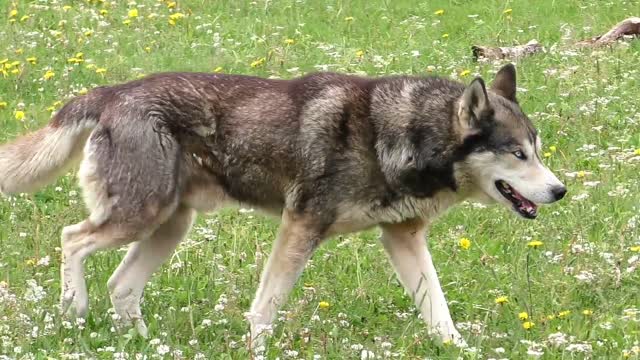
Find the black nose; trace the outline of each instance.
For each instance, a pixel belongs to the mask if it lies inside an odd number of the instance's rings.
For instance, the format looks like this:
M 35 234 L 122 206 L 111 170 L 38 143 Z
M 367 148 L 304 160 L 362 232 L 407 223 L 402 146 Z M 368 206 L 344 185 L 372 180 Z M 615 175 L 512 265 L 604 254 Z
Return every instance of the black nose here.
M 557 186 L 559 187 L 555 187 L 552 189 L 552 193 L 556 201 L 557 201 L 563 198 L 567 192 L 567 191 L 566 187 L 562 186 Z

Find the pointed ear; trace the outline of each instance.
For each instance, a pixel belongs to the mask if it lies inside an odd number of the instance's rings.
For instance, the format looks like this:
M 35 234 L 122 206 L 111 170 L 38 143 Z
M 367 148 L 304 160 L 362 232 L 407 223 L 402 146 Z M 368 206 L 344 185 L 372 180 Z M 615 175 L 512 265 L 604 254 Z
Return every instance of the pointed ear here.
M 491 118 L 493 110 L 489 102 L 487 92 L 484 81 L 480 78 L 475 78 L 465 90 L 459 101 L 458 115 L 459 127 L 460 132 L 463 138 L 480 132 L 484 122 Z
M 491 86 L 492 91 L 499 95 L 500 95 L 509 100 L 517 103 L 516 96 L 516 72 L 515 68 L 513 64 L 507 64 L 500 69 L 496 75 L 495 79 Z

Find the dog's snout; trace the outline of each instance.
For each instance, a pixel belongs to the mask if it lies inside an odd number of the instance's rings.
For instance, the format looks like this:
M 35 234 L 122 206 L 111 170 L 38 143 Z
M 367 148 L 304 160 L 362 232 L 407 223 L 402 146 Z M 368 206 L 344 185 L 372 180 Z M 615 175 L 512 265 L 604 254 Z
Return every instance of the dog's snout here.
M 555 201 L 561 200 L 566 194 L 567 192 L 567 188 L 564 186 L 557 186 L 553 188 L 552 189 L 551 191 L 554 197 Z

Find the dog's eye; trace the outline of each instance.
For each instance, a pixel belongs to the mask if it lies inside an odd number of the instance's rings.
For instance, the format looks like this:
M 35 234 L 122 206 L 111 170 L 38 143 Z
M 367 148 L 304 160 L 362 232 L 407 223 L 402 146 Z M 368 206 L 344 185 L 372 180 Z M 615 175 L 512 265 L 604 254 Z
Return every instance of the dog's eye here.
M 513 154 L 515 156 L 519 159 L 524 160 L 526 160 L 526 156 L 525 155 L 521 150 L 516 150 L 518 151 L 514 151 Z

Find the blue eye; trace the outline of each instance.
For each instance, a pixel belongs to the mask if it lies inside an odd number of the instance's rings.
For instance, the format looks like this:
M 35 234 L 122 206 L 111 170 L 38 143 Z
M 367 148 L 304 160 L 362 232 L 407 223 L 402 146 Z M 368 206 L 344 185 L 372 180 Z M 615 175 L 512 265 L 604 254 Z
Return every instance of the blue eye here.
M 515 152 L 511 153 L 519 159 L 522 160 L 526 160 L 526 156 L 525 155 L 521 150 L 516 150 L 518 151 L 513 151 Z

